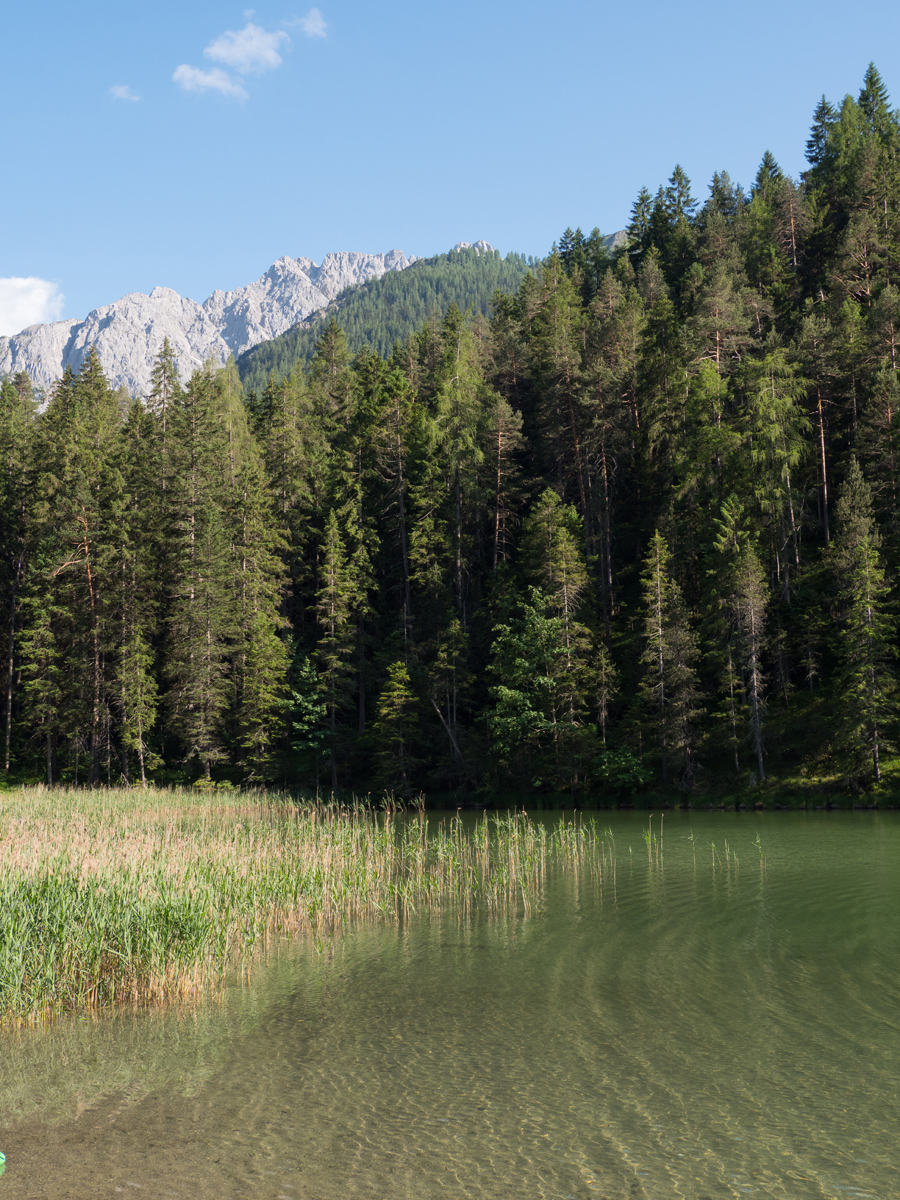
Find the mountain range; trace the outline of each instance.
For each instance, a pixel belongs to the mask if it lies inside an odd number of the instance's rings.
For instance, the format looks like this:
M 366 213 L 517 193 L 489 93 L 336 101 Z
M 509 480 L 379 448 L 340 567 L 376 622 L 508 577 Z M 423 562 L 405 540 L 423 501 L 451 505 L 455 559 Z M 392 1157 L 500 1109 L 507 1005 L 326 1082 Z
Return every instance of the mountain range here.
M 316 336 L 309 323 L 320 314 L 337 311 L 354 326 L 350 342 L 375 346 L 382 354 L 390 351 L 391 337 L 409 335 L 408 324 L 426 319 L 415 299 L 445 310 L 451 299 L 465 308 L 476 292 L 476 307 L 485 312 L 495 289 L 515 291 L 531 260 L 513 254 L 502 260 L 488 241 L 458 242 L 452 251 L 474 251 L 484 264 L 495 259 L 496 269 L 483 277 L 462 263 L 457 281 L 439 280 L 432 269 L 459 254 L 421 260 L 396 249 L 378 254 L 347 251 L 326 254 L 320 266 L 307 257 L 281 257 L 256 281 L 231 291 L 215 290 L 202 304 L 159 285 L 148 295 L 136 291 L 90 312 L 87 317 L 33 325 L 12 336 L 0 336 L 0 378 L 26 371 L 37 389 L 48 390 L 68 368 L 78 372 L 92 346 L 96 347 L 108 381 L 133 396 L 147 395 L 152 369 L 166 337 L 171 345 L 184 381 L 210 357 L 219 366 L 235 355 L 247 386 L 261 386 L 268 371 L 283 372 L 308 354 Z M 380 281 L 415 264 L 434 277 L 425 283 L 425 274 L 412 289 L 381 288 Z M 601 239 L 611 253 L 627 237 L 622 231 Z M 388 344 L 377 346 L 376 322 Z M 382 289 L 368 297 L 364 283 Z
M 92 345 L 96 346 L 108 379 L 116 387 L 123 386 L 133 395 L 147 394 L 152 367 L 166 336 L 172 345 L 184 379 L 211 356 L 219 365 L 263 341 L 272 339 L 327 305 L 349 287 L 409 267 L 416 259 L 396 250 L 378 254 L 355 252 L 327 253 L 320 266 L 308 258 L 281 257 L 258 280 L 230 292 L 214 291 L 202 305 L 168 287 L 157 287 L 148 295 L 136 292 L 92 311 L 84 320 L 71 319 L 31 326 L 11 337 L 0 337 L 0 375 L 27 371 L 36 386 L 46 389 L 62 376 L 66 366 L 78 371 Z M 476 247 L 488 249 L 488 243 L 478 242 Z

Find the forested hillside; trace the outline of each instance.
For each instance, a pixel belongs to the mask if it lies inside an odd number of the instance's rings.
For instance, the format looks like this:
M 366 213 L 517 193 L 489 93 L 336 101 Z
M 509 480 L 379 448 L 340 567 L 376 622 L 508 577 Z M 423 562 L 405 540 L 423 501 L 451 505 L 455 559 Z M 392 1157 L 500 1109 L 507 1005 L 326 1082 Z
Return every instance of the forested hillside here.
M 701 201 L 679 167 L 664 186 L 636 197 L 626 247 L 612 260 L 571 229 L 511 295 L 496 293 L 488 320 L 451 307 L 396 344 L 393 331 L 355 350 L 334 317 L 318 327 L 312 359 L 258 388 L 249 406 L 236 368 L 199 370 L 182 390 L 169 351 L 159 358 L 150 395 L 125 407 L 107 385 L 97 356 L 56 385 L 41 416 L 24 376 L 1 385 L 2 599 L 8 651 L 3 681 L 7 770 L 25 776 L 93 782 L 141 777 L 259 780 L 398 793 L 482 789 L 627 795 L 644 789 L 725 794 L 788 778 L 798 787 L 883 790 L 897 780 L 897 570 L 900 553 L 900 290 L 900 121 L 874 66 L 857 97 L 817 105 L 807 146 L 809 171 L 793 181 L 767 153 L 748 191 L 720 172 Z M 416 267 L 371 288 L 407 282 Z
M 496 251 L 481 252 L 475 248 L 465 248 L 415 262 L 403 272 L 392 272 L 347 290 L 330 305 L 327 312 L 319 313 L 273 340 L 259 344 L 237 358 L 238 371 L 248 391 L 261 393 L 272 374 L 279 378 L 290 373 L 295 366 L 312 358 L 326 321 L 335 316 L 340 321 L 351 355 L 364 346 L 383 356 L 389 356 L 397 342 L 404 341 L 436 316 L 442 317 L 452 303 L 465 312 L 487 316 L 495 292 L 516 292 L 530 267 L 523 256 L 512 253 L 503 258 Z

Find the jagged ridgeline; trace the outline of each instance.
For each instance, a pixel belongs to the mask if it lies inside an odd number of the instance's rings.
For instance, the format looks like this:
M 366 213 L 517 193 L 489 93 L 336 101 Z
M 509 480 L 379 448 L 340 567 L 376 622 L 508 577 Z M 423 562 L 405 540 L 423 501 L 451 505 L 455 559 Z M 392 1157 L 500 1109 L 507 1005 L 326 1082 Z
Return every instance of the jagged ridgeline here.
M 346 335 L 351 355 L 366 345 L 387 358 L 396 343 L 419 331 L 436 312 L 442 318 L 454 302 L 461 311 L 488 315 L 494 292 L 515 293 L 531 266 L 525 256 L 513 253 L 503 257 L 496 251 L 483 252 L 469 247 L 418 261 L 402 272 L 393 272 L 346 290 L 328 307 L 278 337 L 255 346 L 237 358 L 238 370 L 247 391 L 262 391 L 271 375 L 280 378 L 288 375 L 296 364 L 310 360 L 326 322 L 336 316 Z

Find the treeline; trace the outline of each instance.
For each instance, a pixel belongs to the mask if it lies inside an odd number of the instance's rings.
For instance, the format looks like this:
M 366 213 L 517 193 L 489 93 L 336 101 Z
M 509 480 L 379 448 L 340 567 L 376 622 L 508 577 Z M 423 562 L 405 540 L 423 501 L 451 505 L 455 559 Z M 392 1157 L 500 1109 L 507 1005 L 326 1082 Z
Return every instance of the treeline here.
M 790 180 L 767 153 L 748 193 L 719 173 L 701 205 L 680 168 L 654 196 L 642 190 L 633 209 L 629 244 L 614 260 L 596 252 L 599 238 L 570 231 L 513 295 L 496 294 L 489 320 L 450 309 L 382 356 L 363 346 L 353 355 L 335 319 L 322 326 L 310 363 L 269 381 L 248 407 L 235 367 L 200 369 L 182 389 L 169 348 L 162 351 L 147 400 L 126 403 L 110 391 L 95 355 L 56 386 L 40 416 L 25 377 L 2 383 L 2 593 L 9 649 L 4 681 L 8 769 L 88 782 L 181 776 L 409 792 L 480 788 L 586 792 L 746 785 L 774 774 L 856 787 L 878 784 L 895 763 L 897 618 L 892 585 L 900 552 L 897 341 L 900 309 L 900 121 L 873 66 L 858 97 L 816 108 L 803 180 Z
M 270 376 L 282 377 L 313 357 L 319 337 L 330 318 L 336 316 L 347 338 L 348 349 L 352 355 L 365 346 L 383 356 L 389 356 L 396 343 L 405 341 L 429 321 L 442 318 L 452 303 L 462 311 L 487 316 L 496 291 L 515 293 L 530 268 L 524 256 L 512 253 L 502 258 L 498 253 L 468 248 L 417 261 L 401 273 L 394 271 L 345 291 L 324 311 L 279 336 L 246 351 L 237 360 L 238 371 L 249 394 L 261 394 Z

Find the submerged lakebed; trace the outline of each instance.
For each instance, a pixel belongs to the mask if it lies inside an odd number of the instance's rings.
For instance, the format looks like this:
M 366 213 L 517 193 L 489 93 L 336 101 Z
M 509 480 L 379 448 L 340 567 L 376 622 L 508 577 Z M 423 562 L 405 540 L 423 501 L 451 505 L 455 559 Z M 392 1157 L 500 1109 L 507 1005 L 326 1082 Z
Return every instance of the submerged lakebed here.
M 420 909 L 398 921 L 352 921 L 332 936 L 273 936 L 266 954 L 218 995 L 195 1003 L 59 1019 L 45 1027 L 9 1029 L 0 1034 L 0 1147 L 8 1156 L 0 1200 L 45 1196 L 289 1197 L 306 1200 L 460 1197 L 650 1197 L 894 1197 L 900 1194 L 900 928 L 900 819 L 892 813 L 706 814 L 665 814 L 598 813 L 610 853 L 574 871 L 550 862 L 529 902 Z M 533 820 L 548 829 L 590 818 L 544 814 Z

